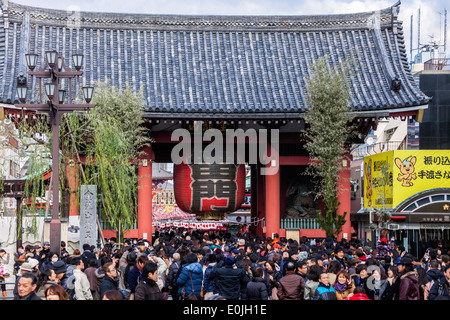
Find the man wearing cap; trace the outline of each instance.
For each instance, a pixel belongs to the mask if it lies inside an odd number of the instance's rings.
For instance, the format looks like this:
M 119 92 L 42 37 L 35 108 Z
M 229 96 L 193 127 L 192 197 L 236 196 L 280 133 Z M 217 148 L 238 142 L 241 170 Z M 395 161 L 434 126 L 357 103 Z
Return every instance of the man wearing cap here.
M 318 254 L 315 256 L 316 260 L 316 264 L 323 270 L 324 270 L 324 262 L 326 259 L 322 254 Z
M 43 247 L 39 254 L 40 260 L 40 265 L 45 265 L 49 262 L 50 256 L 50 244 L 47 240 L 43 243 Z
M 420 295 L 418 281 L 418 275 L 413 265 L 412 259 L 409 257 L 403 256 L 398 264 L 398 269 L 400 277 L 399 294 L 399 300 L 420 300 Z
M 273 247 L 273 250 L 267 254 L 267 260 L 273 260 L 274 256 L 274 254 L 280 254 L 281 246 L 279 243 L 275 243 L 272 247 Z
M 53 268 L 57 278 L 60 282 L 60 284 L 66 291 L 70 295 L 71 299 L 72 299 L 75 294 L 75 278 L 73 274 L 74 273 L 69 273 L 67 267 L 66 263 L 63 261 L 59 260 L 53 264 Z
M 215 268 L 211 271 L 209 279 L 214 280 L 220 295 L 224 296 L 228 300 L 239 300 L 241 293 L 241 284 L 244 279 L 246 274 L 244 268 L 234 268 L 235 260 L 230 254 L 229 256 L 225 258 L 224 266 Z M 247 284 L 245 282 L 245 287 Z
M 376 246 L 377 252 L 376 258 L 379 260 L 383 260 L 388 255 L 389 251 L 388 240 L 385 238 L 381 238 L 377 244 Z

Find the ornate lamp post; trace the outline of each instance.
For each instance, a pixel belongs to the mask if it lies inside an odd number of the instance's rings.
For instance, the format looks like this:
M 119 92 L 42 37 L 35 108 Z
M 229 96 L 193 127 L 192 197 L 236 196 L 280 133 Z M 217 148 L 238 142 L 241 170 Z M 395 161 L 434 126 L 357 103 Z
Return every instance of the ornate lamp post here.
M 33 53 L 26 54 L 25 56 L 28 68 L 29 68 L 28 75 L 34 76 L 39 79 L 40 88 L 39 103 L 26 104 L 25 102 L 27 95 L 27 84 L 26 77 L 21 73 L 17 80 L 17 94 L 21 104 L 15 104 L 16 107 L 48 114 L 52 127 L 52 169 L 56 178 L 52 179 L 53 204 L 52 209 L 52 219 L 50 223 L 50 235 L 51 251 L 60 253 L 61 233 L 61 224 L 59 216 L 59 181 L 58 177 L 59 171 L 59 127 L 63 113 L 85 110 L 96 106 L 88 103 L 91 101 L 93 93 L 93 87 L 83 87 L 84 98 L 87 104 L 72 104 L 71 80 L 82 75 L 81 69 L 83 60 L 83 56 L 79 54 L 73 54 L 73 65 L 76 70 L 75 72 L 65 63 L 65 59 L 55 50 L 45 51 L 46 62 L 44 66 L 35 71 L 37 59 L 37 55 Z M 66 90 L 62 89 L 61 79 L 69 79 L 69 95 L 68 103 L 64 103 L 66 96 Z M 45 84 L 45 92 L 48 98 L 48 103 L 42 103 L 42 78 L 51 80 Z

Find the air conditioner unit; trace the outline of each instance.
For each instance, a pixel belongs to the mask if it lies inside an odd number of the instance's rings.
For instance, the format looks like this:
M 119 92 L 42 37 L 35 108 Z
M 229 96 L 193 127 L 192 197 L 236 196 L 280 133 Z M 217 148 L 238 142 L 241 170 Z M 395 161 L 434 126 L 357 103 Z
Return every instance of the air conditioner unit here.
M 398 230 L 400 229 L 400 225 L 398 224 L 391 223 L 387 225 L 387 229 L 390 230 Z

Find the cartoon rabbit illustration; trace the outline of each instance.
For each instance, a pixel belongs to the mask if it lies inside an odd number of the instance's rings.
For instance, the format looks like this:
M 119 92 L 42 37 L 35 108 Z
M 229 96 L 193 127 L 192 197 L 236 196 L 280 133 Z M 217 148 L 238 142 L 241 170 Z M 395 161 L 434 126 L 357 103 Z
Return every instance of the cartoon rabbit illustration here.
M 402 186 L 407 187 L 413 186 L 413 184 L 410 180 L 416 180 L 417 178 L 415 172 L 414 174 L 415 168 L 415 164 L 417 160 L 415 156 L 411 157 L 410 155 L 402 161 L 400 158 L 396 158 L 395 161 L 396 166 L 400 169 L 400 173 L 398 175 L 397 180 L 401 182 L 402 182 Z

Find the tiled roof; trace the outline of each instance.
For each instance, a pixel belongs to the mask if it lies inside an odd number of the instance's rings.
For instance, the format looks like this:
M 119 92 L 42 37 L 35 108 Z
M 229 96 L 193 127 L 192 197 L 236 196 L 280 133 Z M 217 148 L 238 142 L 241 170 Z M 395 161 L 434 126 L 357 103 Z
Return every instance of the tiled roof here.
M 24 53 L 31 52 L 39 54 L 39 65 L 44 65 L 44 50 L 55 49 L 69 59 L 73 53 L 79 52 L 85 55 L 82 82 L 87 83 L 109 79 L 112 85 L 120 87 L 130 84 L 137 91 L 141 88 L 147 101 L 147 115 L 158 117 L 227 117 L 296 118 L 307 108 L 305 81 L 313 62 L 325 54 L 330 55 L 330 62 L 335 63 L 354 54 L 358 60 L 357 70 L 351 80 L 352 108 L 360 112 L 416 107 L 427 104 L 429 100 L 416 86 L 409 70 L 401 22 L 397 19 L 400 3 L 381 11 L 352 14 L 309 16 L 209 16 L 128 14 L 81 12 L 77 13 L 24 6 L 4 1 L 0 18 L 0 102 L 13 103 L 16 99 L 16 78 L 20 70 L 26 72 Z M 401 90 L 393 90 L 392 83 L 397 77 L 401 83 Z M 35 80 L 29 85 L 34 89 L 37 85 Z

